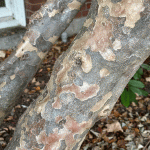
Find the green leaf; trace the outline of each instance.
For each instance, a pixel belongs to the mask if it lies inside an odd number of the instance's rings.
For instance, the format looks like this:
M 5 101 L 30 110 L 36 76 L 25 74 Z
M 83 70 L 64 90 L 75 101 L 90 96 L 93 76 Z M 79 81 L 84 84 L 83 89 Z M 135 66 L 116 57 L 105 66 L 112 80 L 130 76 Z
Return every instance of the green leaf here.
M 130 103 L 130 99 L 129 94 L 127 90 L 128 89 L 124 89 L 123 93 L 121 95 L 121 102 L 125 107 L 129 107 Z
M 138 102 L 136 99 L 132 101 L 135 102 L 136 106 L 138 103 Z
M 144 88 L 146 86 L 140 81 L 134 80 L 130 80 L 128 84 L 129 85 L 139 88 Z
M 136 96 L 134 92 L 132 92 L 129 88 L 128 92 L 129 96 L 131 102 L 135 100 L 136 98 Z
M 136 102 L 134 103 L 138 104 L 138 101 L 136 99 L 136 94 L 134 93 L 129 89 L 128 91 L 130 99 L 130 102 Z
M 143 89 L 136 88 L 136 87 L 131 86 L 129 87 L 130 89 L 133 93 L 137 93 L 139 96 L 144 95 L 142 96 L 147 96 L 148 94 L 148 92 L 143 90 Z
M 138 74 L 143 75 L 143 72 L 142 68 L 139 68 L 137 71 Z
M 133 77 L 136 81 L 137 80 L 141 78 L 141 75 L 140 74 L 136 72 Z
M 150 65 L 144 64 L 142 64 L 141 67 L 147 70 L 150 70 Z

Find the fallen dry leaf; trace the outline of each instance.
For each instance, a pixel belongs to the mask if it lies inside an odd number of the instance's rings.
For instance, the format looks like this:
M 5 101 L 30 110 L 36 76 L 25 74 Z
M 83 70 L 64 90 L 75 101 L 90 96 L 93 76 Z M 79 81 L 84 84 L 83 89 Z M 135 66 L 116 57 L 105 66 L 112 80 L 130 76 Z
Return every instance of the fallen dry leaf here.
M 40 87 L 38 86 L 39 87 L 35 87 L 36 91 L 40 91 Z
M 150 82 L 150 77 L 146 77 L 146 81 L 149 82 Z
M 106 125 L 107 127 L 106 131 L 109 132 L 115 132 L 119 131 L 123 132 L 123 130 L 119 122 L 118 121 L 111 124 L 108 124 Z
M 125 141 L 123 140 L 118 140 L 117 145 L 119 146 L 117 147 L 124 148 L 125 148 Z
M 114 115 L 115 117 L 119 117 L 120 115 L 120 113 L 116 110 L 114 110 Z
M 1 58 L 5 58 L 6 54 L 6 52 L 4 51 L 0 51 L 0 56 Z

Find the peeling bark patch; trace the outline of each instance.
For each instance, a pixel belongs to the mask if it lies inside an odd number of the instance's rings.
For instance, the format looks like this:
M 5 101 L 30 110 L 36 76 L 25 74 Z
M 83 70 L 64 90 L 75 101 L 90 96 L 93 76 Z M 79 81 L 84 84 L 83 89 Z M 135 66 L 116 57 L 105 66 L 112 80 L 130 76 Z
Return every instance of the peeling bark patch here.
M 52 133 L 47 136 L 44 130 L 40 133 L 41 134 L 36 137 L 38 143 L 40 144 L 44 144 L 44 146 L 43 150 L 52 150 L 56 149 L 60 147 L 60 141 L 58 141 L 62 138 L 61 137 L 58 132 L 58 129 L 56 129 L 55 128 L 54 133 Z
M 81 3 L 76 0 L 73 0 L 72 2 L 68 4 L 68 8 L 72 10 L 79 9 L 81 5 Z
M 55 16 L 55 15 L 59 13 L 59 10 L 55 10 L 57 9 L 53 10 L 52 12 L 48 12 L 48 15 L 50 18 Z
M 68 74 L 68 72 L 71 68 L 72 63 L 68 63 L 67 61 L 66 65 L 64 62 L 63 68 L 57 73 L 56 83 L 59 84 L 63 82 L 63 81 L 67 81 L 68 77 L 67 72 Z M 64 61 L 65 63 L 65 58 Z
M 63 66 L 61 70 L 60 69 L 58 73 L 57 74 L 56 82 L 59 86 L 60 83 L 67 82 L 73 79 L 74 79 L 75 75 L 72 74 L 72 75 L 71 79 L 69 75 L 68 74 L 68 73 L 74 65 L 76 67 L 78 66 L 82 68 L 83 72 L 88 73 L 91 71 L 92 67 L 92 60 L 90 55 L 88 54 L 86 54 L 86 52 L 82 50 L 80 51 L 79 49 L 74 51 L 74 50 L 69 53 L 68 54 L 64 59 L 61 65 Z
M 45 57 L 47 53 L 40 52 L 36 54 L 40 57 L 41 60 Z
M 63 119 L 62 116 L 57 116 L 55 120 L 56 123 L 59 124 L 59 122 Z
M 100 6 L 99 14 L 96 18 L 95 27 L 94 25 L 93 31 L 86 31 L 83 35 L 83 36 L 76 40 L 72 46 L 72 49 L 80 51 L 84 49 L 91 48 L 91 51 L 98 52 L 102 55 L 102 57 L 108 61 L 114 61 L 115 59 L 115 54 L 111 51 L 113 50 L 108 49 L 112 44 L 110 39 L 112 38 L 112 24 L 111 22 L 106 20 L 107 19 L 103 17 L 102 13 L 102 9 Z
M 113 49 L 116 50 L 121 49 L 122 45 L 121 46 L 121 41 L 117 39 L 115 39 L 115 41 L 113 43 Z
M 102 3 L 101 4 L 102 7 L 108 6 L 110 10 L 110 16 L 117 17 L 126 17 L 126 20 L 124 26 L 132 28 L 134 28 L 135 24 L 140 18 L 140 13 L 145 9 L 143 5 L 144 0 L 123 0 L 120 2 L 116 3 L 112 3 L 108 0 L 107 0 Z
M 45 110 L 45 106 L 50 99 L 50 95 L 48 93 L 47 95 L 43 100 L 43 97 L 41 96 L 38 97 L 38 100 L 37 100 L 35 109 L 38 114 L 41 113 L 42 116 Z
M 104 117 L 108 116 L 110 111 L 105 111 L 110 109 L 110 107 L 111 106 L 107 105 L 102 109 L 104 110 L 100 111 L 101 112 L 97 115 L 100 117 Z
M 82 101 L 88 100 L 88 99 L 93 97 L 96 96 L 99 90 L 99 86 L 96 84 L 89 84 L 84 82 L 82 87 L 81 85 L 80 87 L 75 85 L 74 83 L 70 85 L 67 85 L 62 88 L 61 92 L 70 92 L 74 93 L 76 98 L 80 99 Z
M 107 93 L 107 94 L 103 96 L 102 100 L 98 100 L 100 101 L 96 103 L 91 110 L 93 112 L 95 112 L 101 109 L 107 101 L 107 100 L 111 98 L 112 94 L 112 92 L 111 92 Z
M 92 121 L 90 120 L 87 122 L 83 121 L 85 122 L 79 123 L 71 117 L 69 116 L 66 117 L 66 122 L 64 126 L 64 128 L 65 128 L 71 133 L 67 135 L 66 136 L 65 138 L 67 146 L 68 149 L 72 149 L 79 140 L 80 142 L 80 139 L 77 139 L 75 142 L 74 136 L 77 134 L 81 135 L 85 130 L 85 129 L 89 129 L 87 128 L 91 127 Z
M 53 99 L 55 100 L 53 104 L 52 102 L 52 107 L 56 109 L 61 109 L 62 105 L 61 106 L 60 99 L 56 97 Z
M 111 73 L 105 68 L 104 68 L 100 70 L 100 77 L 103 78 L 109 75 Z
M 11 78 L 9 79 L 13 80 L 15 78 L 15 74 L 9 77 Z
M 44 146 L 43 150 L 50 150 L 59 149 L 61 145 L 61 140 L 65 140 L 66 145 L 67 145 L 66 149 L 71 149 L 75 146 L 76 142 L 80 141 L 82 139 L 74 139 L 74 135 L 78 134 L 82 134 L 84 131 L 90 127 L 91 127 L 92 121 L 92 120 L 87 121 L 89 122 L 85 122 L 79 123 L 72 118 L 73 117 L 67 116 L 66 117 L 66 121 L 64 125 L 63 126 L 65 127 L 59 130 L 58 129 L 58 128 L 53 129 L 53 133 L 51 133 L 48 135 L 47 136 L 45 131 L 42 131 L 36 138 L 38 144 L 43 144 Z
M 92 34 L 91 37 L 87 40 L 87 44 L 89 44 L 91 48 L 92 51 L 96 52 L 100 51 L 99 52 L 105 53 L 107 47 L 108 48 L 111 44 L 110 38 L 112 37 L 112 27 L 111 23 L 110 23 L 107 21 L 103 22 L 103 19 L 99 20 L 101 19 L 97 20 Z M 99 17 L 101 17 L 100 15 Z
M 93 19 L 89 18 L 90 19 L 86 19 L 86 21 L 85 21 L 83 26 L 88 27 L 93 23 Z
M 100 51 L 100 53 L 105 60 L 110 61 L 115 61 L 115 57 L 116 57 L 112 50 L 110 49 L 105 49 L 105 51 L 103 52 Z
M 82 63 L 81 67 L 83 71 L 83 72 L 87 73 L 91 71 L 92 67 L 92 62 L 91 57 L 88 53 L 85 57 L 82 57 Z
M 86 126 L 86 122 L 81 123 L 81 124 L 74 120 L 72 117 L 68 116 L 66 118 L 66 122 L 64 126 L 66 127 L 64 128 L 66 128 L 70 131 L 72 132 L 70 133 L 79 133 L 79 130 L 81 133 L 85 131 L 84 130 L 83 128 Z M 81 131 L 82 128 L 83 131 Z
M 29 20 L 29 24 L 35 23 L 34 22 L 34 20 L 39 20 L 43 18 L 43 16 L 42 12 L 38 11 L 34 12 L 34 14 L 32 14 Z
M 36 41 L 39 37 L 40 36 L 40 32 L 39 32 L 36 30 L 29 30 L 26 34 L 26 35 L 29 39 L 30 42 L 34 45 L 36 45 Z
M 39 119 L 36 123 L 36 121 L 32 123 L 34 124 L 29 125 L 29 129 L 30 127 L 29 131 L 32 135 L 32 136 L 36 137 L 35 136 L 39 134 L 40 130 L 43 130 L 44 128 L 45 123 L 45 119 Z
M 131 0 L 133 1 L 129 0 L 131 1 L 128 0 L 129 2 L 126 8 L 127 8 L 126 13 L 126 17 L 125 26 L 129 27 L 134 28 L 135 24 L 140 18 L 140 14 L 143 10 L 144 11 L 145 8 L 143 6 L 143 1 L 141 0 Z
M 2 91 L 2 89 L 6 84 L 6 82 L 2 82 L 0 85 L 0 91 Z
M 57 42 L 55 41 L 60 37 L 56 36 L 52 36 L 54 37 L 50 37 L 48 40 L 49 42 L 53 43 Z
M 20 43 L 16 52 L 15 56 L 18 57 L 22 57 L 23 56 L 25 52 L 30 51 L 31 52 L 32 51 L 36 51 L 37 53 L 37 48 L 31 45 L 31 44 L 28 37 L 24 37 L 25 42 L 24 43 Z

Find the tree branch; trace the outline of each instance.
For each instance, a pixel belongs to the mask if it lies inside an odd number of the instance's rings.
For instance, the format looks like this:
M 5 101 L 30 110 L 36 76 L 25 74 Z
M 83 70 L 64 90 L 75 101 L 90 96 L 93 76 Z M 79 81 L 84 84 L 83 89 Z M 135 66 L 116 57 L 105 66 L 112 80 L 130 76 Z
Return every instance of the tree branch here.
M 74 150 L 79 149 L 87 133 L 97 120 L 108 115 L 128 82 L 142 63 L 150 55 L 150 39 L 149 28 L 148 26 L 150 22 L 150 1 L 141 2 L 141 0 L 134 1 L 128 0 L 119 2 L 109 1 L 93 0 L 91 9 L 82 29 L 73 42 L 70 48 L 62 55 L 59 58 L 56 62 L 50 80 L 42 94 L 38 98 L 27 110 L 20 120 L 16 129 L 14 136 L 6 150 L 26 150 L 31 149 L 44 150 L 61 149 Z
M 46 55 L 52 46 L 54 42 L 58 39 L 62 32 L 67 28 L 74 17 L 80 9 L 85 0 L 78 0 L 80 1 L 72 0 L 57 0 L 53 1 L 48 1 L 40 10 L 33 14 L 30 20 L 29 30 L 26 33 L 21 42 L 18 46 L 17 51 L 15 52 L 7 59 L 0 65 L 0 125 L 6 115 L 10 112 L 28 83 L 29 83 L 36 72 L 39 66 Z

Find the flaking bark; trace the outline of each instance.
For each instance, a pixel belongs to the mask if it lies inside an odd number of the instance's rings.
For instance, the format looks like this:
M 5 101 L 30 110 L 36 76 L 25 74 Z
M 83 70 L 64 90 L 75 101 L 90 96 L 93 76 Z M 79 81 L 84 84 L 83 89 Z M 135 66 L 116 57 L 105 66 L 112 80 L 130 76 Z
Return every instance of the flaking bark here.
M 14 136 L 6 150 L 52 150 L 56 149 L 63 150 L 79 150 L 83 140 L 89 130 L 97 120 L 110 114 L 111 110 L 128 82 L 142 63 L 150 55 L 150 38 L 149 34 L 150 12 L 150 1 L 132 0 L 113 1 L 109 0 L 104 1 L 100 0 L 93 0 L 90 12 L 80 32 L 76 37 L 71 46 L 56 62 L 49 82 L 43 92 L 38 98 L 27 110 L 21 118 L 16 129 Z
M 40 10 L 33 14 L 30 20 L 29 30 L 26 33 L 18 47 L 15 53 L 14 53 L 0 65 L 0 125 L 6 115 L 10 112 L 28 83 L 29 83 L 36 72 L 39 66 L 46 55 L 52 46 L 54 42 L 58 39 L 61 34 L 68 26 L 74 17 L 80 9 L 85 0 L 53 0 L 52 1 L 48 0 L 46 4 L 42 6 Z

